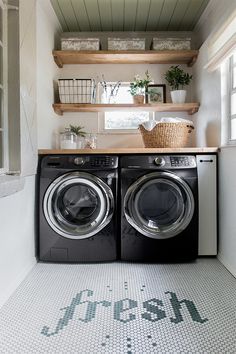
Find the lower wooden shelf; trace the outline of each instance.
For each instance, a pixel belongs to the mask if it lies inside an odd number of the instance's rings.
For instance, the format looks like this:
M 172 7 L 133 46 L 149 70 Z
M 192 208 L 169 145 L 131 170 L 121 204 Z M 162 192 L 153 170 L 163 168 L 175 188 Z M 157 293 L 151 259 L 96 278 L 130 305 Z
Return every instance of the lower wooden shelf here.
M 65 112 L 94 112 L 117 111 L 144 111 L 167 112 L 186 112 L 191 115 L 197 112 L 199 108 L 200 104 L 198 103 L 194 103 L 174 104 L 170 103 L 148 104 L 93 104 L 61 103 L 56 103 L 52 105 L 56 114 L 61 115 Z

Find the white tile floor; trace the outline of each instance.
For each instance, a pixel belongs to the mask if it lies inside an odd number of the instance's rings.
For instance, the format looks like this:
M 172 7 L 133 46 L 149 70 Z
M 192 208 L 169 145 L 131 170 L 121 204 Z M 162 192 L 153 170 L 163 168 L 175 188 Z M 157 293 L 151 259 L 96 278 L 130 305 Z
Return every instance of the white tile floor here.
M 215 259 L 200 259 L 193 263 L 186 264 L 156 265 L 123 263 L 91 264 L 86 265 L 38 264 L 20 286 L 0 312 L 0 353 L 158 353 L 236 353 L 236 279 Z

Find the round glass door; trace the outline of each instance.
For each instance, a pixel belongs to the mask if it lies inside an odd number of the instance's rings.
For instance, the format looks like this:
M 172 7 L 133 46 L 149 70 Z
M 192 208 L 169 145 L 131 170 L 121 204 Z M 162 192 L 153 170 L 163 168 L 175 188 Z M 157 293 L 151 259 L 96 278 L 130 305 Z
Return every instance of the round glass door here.
M 187 183 L 176 175 L 166 172 L 155 172 L 144 176 L 131 185 L 126 194 L 124 200 L 124 210 L 127 221 L 138 231 L 144 235 L 151 238 L 162 239 L 173 237 L 183 231 L 188 225 L 192 218 L 194 211 L 194 200 L 192 192 Z
M 57 179 L 50 185 L 45 194 L 44 201 L 44 213 L 47 221 L 54 231 L 67 238 L 76 239 L 83 239 L 94 235 L 106 226 L 110 221 L 112 217 L 114 209 L 114 200 L 112 192 L 109 186 L 105 184 L 102 180 L 95 176 L 86 173 L 78 172 L 74 172 L 62 176 Z

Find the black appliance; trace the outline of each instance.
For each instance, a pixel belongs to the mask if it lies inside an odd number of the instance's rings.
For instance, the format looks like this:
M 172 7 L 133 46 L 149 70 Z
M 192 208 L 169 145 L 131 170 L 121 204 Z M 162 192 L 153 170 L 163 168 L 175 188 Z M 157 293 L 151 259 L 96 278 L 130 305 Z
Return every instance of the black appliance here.
M 76 155 L 52 155 L 41 157 L 39 164 L 39 168 L 38 225 L 39 232 L 38 237 L 38 257 L 40 261 L 71 262 L 87 262 L 112 261 L 117 258 L 117 222 L 116 211 L 118 168 L 118 157 L 114 156 L 98 155 Z
M 194 260 L 198 254 L 198 185 L 196 161 L 195 156 L 187 155 L 137 155 L 133 156 L 122 156 L 120 161 L 121 175 L 121 259 L 128 261 L 161 262 L 177 262 Z

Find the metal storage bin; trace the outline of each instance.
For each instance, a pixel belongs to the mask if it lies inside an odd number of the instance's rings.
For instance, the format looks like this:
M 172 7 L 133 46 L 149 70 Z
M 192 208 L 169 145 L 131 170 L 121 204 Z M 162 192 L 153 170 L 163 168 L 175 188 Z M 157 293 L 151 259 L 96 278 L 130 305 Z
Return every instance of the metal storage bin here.
M 100 48 L 100 42 L 98 38 L 80 38 L 74 37 L 76 38 L 71 37 L 73 38 L 61 38 L 61 49 L 64 50 L 99 50 Z
M 152 47 L 153 50 L 190 50 L 191 48 L 191 38 L 153 38 Z
M 95 97 L 96 89 L 95 80 L 93 79 L 59 79 L 58 82 L 59 91 L 59 95 L 61 103 L 86 103 L 91 104 L 95 102 Z
M 145 38 L 108 38 L 108 50 L 145 50 Z

